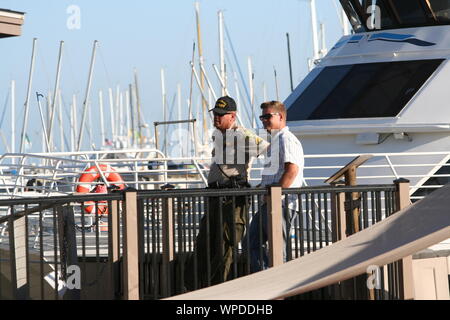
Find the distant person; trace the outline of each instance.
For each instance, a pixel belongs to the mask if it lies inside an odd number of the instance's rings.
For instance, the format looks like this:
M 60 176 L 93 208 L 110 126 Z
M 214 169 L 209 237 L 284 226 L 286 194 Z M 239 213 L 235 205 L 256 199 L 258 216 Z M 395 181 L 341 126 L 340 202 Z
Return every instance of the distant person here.
M 42 192 L 42 185 L 43 185 L 41 181 L 34 178 L 33 178 L 29 180 L 28 180 L 26 184 L 25 192 L 31 191 L 35 191 Z M 33 188 L 35 186 L 38 188 Z
M 275 184 L 279 185 L 283 188 L 297 188 L 302 186 L 304 162 L 303 148 L 299 140 L 289 129 L 286 124 L 286 110 L 284 104 L 278 101 L 270 101 L 261 104 L 262 113 L 260 117 L 264 127 L 270 135 L 269 138 L 270 145 L 267 150 L 266 161 L 262 174 L 261 186 L 263 187 Z M 265 201 L 260 210 L 253 216 L 248 233 L 250 248 L 249 252 L 250 256 L 250 269 L 252 273 L 268 268 L 268 257 L 266 247 L 266 243 L 268 239 L 267 230 L 267 204 Z M 288 210 L 290 222 L 294 219 L 298 210 L 298 204 L 296 199 L 296 195 L 288 195 L 288 208 L 283 208 L 283 210 Z M 286 230 L 286 226 L 285 215 L 283 215 L 284 260 L 286 261 L 286 241 L 289 235 L 289 230 Z M 262 230 L 262 243 L 260 240 L 260 230 Z M 247 241 L 245 239 L 242 244 L 246 245 Z
M 208 198 L 205 207 L 210 208 L 201 219 L 199 232 L 197 236 L 193 254 L 188 262 L 185 274 L 186 284 L 186 289 L 191 290 L 207 286 L 209 281 L 212 285 L 226 281 L 230 274 L 230 270 L 238 244 L 241 240 L 244 232 L 248 214 L 248 200 L 246 196 L 239 196 L 233 197 L 227 196 L 220 198 L 216 196 Z M 216 129 L 213 134 L 214 146 L 212 153 L 212 161 L 207 181 L 209 189 L 246 188 L 250 187 L 248 180 L 248 171 L 251 158 L 260 155 L 267 147 L 268 143 L 250 131 L 236 124 L 237 110 L 235 100 L 228 96 L 218 98 L 212 111 L 214 116 L 214 125 Z M 199 282 L 195 283 L 195 275 Z

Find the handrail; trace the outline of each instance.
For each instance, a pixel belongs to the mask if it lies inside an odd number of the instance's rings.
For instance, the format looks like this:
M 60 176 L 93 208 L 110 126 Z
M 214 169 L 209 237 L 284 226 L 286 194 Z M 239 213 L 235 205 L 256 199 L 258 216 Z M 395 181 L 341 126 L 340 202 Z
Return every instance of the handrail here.
M 127 174 L 126 183 L 133 186 L 138 190 L 152 188 L 168 183 L 184 188 L 195 185 L 199 187 L 206 186 L 208 169 L 200 166 L 200 163 L 209 163 L 210 159 L 202 157 L 169 157 L 157 149 L 125 149 L 123 150 L 112 150 L 77 152 L 31 153 L 27 154 L 7 153 L 0 156 L 0 176 L 4 191 L 3 195 L 9 197 L 19 197 L 24 191 L 24 187 L 29 179 L 34 178 L 46 182 L 41 188 L 36 185 L 35 189 L 42 191 L 48 196 L 55 192 L 67 192 L 75 187 L 77 177 L 84 172 L 86 167 L 103 163 L 111 165 L 121 174 Z M 411 180 L 410 189 L 410 195 L 422 187 L 431 189 L 423 184 L 432 177 L 449 178 L 448 174 L 436 173 L 442 167 L 449 167 L 450 152 L 446 151 L 435 151 L 433 152 L 418 152 L 370 153 L 374 156 L 370 161 L 359 167 L 358 182 L 363 184 L 368 182 L 383 183 L 399 178 L 400 176 Z M 334 169 L 340 168 L 356 156 L 361 154 L 305 154 L 304 179 L 306 185 L 313 185 L 321 184 L 327 179 Z M 255 184 L 259 181 L 262 168 L 259 158 L 250 169 L 250 183 Z M 171 161 L 181 163 L 193 163 L 193 168 L 181 168 L 169 169 L 167 164 Z M 105 158 L 108 154 L 117 155 L 126 155 L 126 158 L 110 159 Z M 150 161 L 161 162 L 161 167 L 149 169 Z M 40 167 L 35 166 L 41 160 L 54 163 L 54 166 L 48 164 Z M 104 179 L 104 172 L 99 173 Z M 158 176 L 164 177 L 158 180 Z M 20 161 L 15 160 L 20 157 Z

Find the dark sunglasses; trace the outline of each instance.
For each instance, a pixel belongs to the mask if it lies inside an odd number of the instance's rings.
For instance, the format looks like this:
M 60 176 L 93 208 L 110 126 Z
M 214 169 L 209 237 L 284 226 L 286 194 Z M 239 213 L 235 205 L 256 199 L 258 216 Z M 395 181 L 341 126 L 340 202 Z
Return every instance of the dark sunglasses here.
M 280 113 L 276 112 L 274 113 L 269 113 L 259 116 L 259 119 L 262 121 L 271 119 L 273 115 L 277 115 Z

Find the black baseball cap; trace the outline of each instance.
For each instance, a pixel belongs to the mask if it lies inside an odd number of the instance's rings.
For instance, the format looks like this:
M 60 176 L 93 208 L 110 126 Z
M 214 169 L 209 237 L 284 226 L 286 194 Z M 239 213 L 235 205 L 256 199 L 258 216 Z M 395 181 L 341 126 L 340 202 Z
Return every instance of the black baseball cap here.
M 234 99 L 228 96 L 225 96 L 220 98 L 216 101 L 215 106 L 213 109 L 209 110 L 215 112 L 215 113 L 224 114 L 237 111 L 236 103 Z

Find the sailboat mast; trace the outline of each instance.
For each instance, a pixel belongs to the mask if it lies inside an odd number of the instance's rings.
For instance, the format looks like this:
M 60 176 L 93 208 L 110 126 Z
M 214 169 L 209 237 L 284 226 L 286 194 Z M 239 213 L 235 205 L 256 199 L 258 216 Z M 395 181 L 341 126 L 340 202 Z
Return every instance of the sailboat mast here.
M 124 122 L 123 111 L 124 107 L 123 100 L 123 93 L 121 90 L 119 98 L 119 127 L 118 129 L 120 138 L 121 137 L 123 137 L 124 133 Z
M 115 126 L 115 131 L 116 137 L 119 137 L 120 135 L 119 127 L 120 119 L 120 107 L 119 103 L 120 95 L 120 84 L 116 85 L 115 102 L 115 116 L 116 114 L 114 126 Z
M 34 70 L 35 58 L 35 51 L 37 42 L 37 38 L 34 38 L 33 41 L 32 55 L 30 68 L 28 84 L 27 95 L 25 103 L 25 109 L 24 113 L 22 130 L 21 134 L 20 153 L 24 153 L 25 141 L 26 137 L 27 123 L 29 111 L 29 104 L 31 93 L 32 82 Z
M 327 54 L 326 41 L 325 29 L 325 25 L 324 23 L 320 23 L 320 37 L 321 41 L 320 56 L 321 58 L 325 56 Z
M 288 59 L 289 66 L 290 82 L 291 91 L 292 93 L 294 89 L 293 87 L 293 83 L 292 68 L 291 57 L 290 44 L 289 33 L 286 33 L 287 41 Z
M 62 105 L 62 101 L 61 90 L 58 90 L 58 103 L 59 107 L 58 112 L 59 113 L 58 115 L 60 130 L 60 151 L 63 152 L 64 150 L 64 136 L 63 117 L 62 110 L 63 106 Z
M 318 59 L 319 59 L 319 46 L 318 37 L 317 22 L 316 1 L 314 0 L 310 0 L 311 20 L 312 29 L 313 43 L 313 62 Z
M 249 79 L 250 97 L 250 106 L 252 115 L 251 124 L 254 129 L 256 126 L 254 104 L 254 87 L 253 85 L 254 75 L 252 67 L 252 61 L 250 55 L 248 58 L 248 75 Z
M 126 90 L 125 95 L 125 105 L 126 123 L 126 132 L 125 130 L 127 141 L 127 146 L 130 146 L 130 104 L 130 97 L 131 85 L 130 83 L 128 90 Z
M 218 15 L 218 20 L 219 26 L 218 24 L 219 32 L 219 47 L 220 67 L 220 76 L 224 83 L 222 87 L 222 96 L 225 96 L 227 91 L 226 86 L 225 77 L 226 79 L 225 68 L 224 45 L 223 23 L 223 12 L 219 10 Z
M 135 128 L 134 123 L 135 125 L 134 116 L 134 105 L 133 100 L 134 92 L 133 85 L 131 84 L 129 84 L 129 112 L 131 116 L 131 144 L 134 148 L 135 144 Z
M 198 50 L 199 60 L 199 66 L 201 71 L 203 64 L 203 57 L 202 46 L 201 35 L 200 24 L 199 13 L 200 9 L 199 6 L 199 2 L 195 2 L 196 15 L 197 35 Z M 202 110 L 203 132 L 203 144 L 206 144 L 206 139 L 208 127 L 207 128 L 206 114 L 207 110 L 206 109 L 207 102 L 204 96 L 202 94 Z M 201 90 L 205 90 L 204 83 L 204 76 L 202 72 L 200 75 L 200 82 Z
M 279 101 L 279 97 L 278 84 L 277 73 L 274 65 L 274 76 L 275 82 L 276 96 L 278 101 Z
M 109 101 L 110 111 L 111 132 L 111 141 L 114 141 L 115 139 L 115 135 L 114 118 L 115 118 L 114 115 L 113 95 L 112 88 L 108 88 Z
M 166 99 L 165 80 L 165 75 L 163 67 L 161 70 L 161 87 L 162 101 L 163 121 L 166 122 L 167 120 L 167 106 Z M 164 127 L 164 150 L 165 154 L 167 152 L 166 145 L 167 138 L 166 125 Z
M 71 150 L 72 152 L 75 151 L 76 146 L 77 134 L 76 130 L 78 126 L 77 116 L 78 114 L 77 101 L 76 94 L 73 94 L 72 99 L 72 112 L 73 116 L 72 117 L 72 131 L 73 141 Z
M 138 145 L 141 146 L 142 144 L 142 128 L 141 109 L 140 98 L 139 91 L 138 78 L 137 71 L 138 70 L 134 69 L 134 74 L 135 86 L 136 96 L 137 116 L 137 120 L 138 132 L 139 140 Z
M 83 104 L 84 105 L 81 123 L 79 137 L 78 135 L 77 151 L 80 151 L 83 137 L 83 134 L 86 116 L 88 105 L 89 94 L 90 92 L 92 80 L 93 69 L 95 61 L 96 49 L 97 49 L 98 41 L 96 40 L 95 39 L 92 55 L 89 74 L 87 87 L 85 97 Z
M 99 92 L 99 106 L 100 116 L 101 134 L 101 146 L 104 146 L 105 144 L 105 134 L 104 121 L 103 102 L 103 92 L 101 89 Z
M 47 135 L 49 139 L 50 146 L 52 146 L 52 131 L 55 113 L 56 113 L 56 103 L 58 96 L 59 90 L 58 92 L 59 87 L 60 77 L 61 65 L 63 48 L 64 44 L 64 41 L 60 41 L 59 54 L 57 66 L 56 79 L 55 81 L 54 94 L 52 101 L 50 112 L 50 121 Z
M 351 34 L 349 23 L 347 19 L 346 13 L 345 13 L 344 9 L 341 9 L 341 20 L 343 31 L 343 36 L 350 35 L 350 32 Z
M 11 152 L 14 153 L 15 151 L 15 80 L 11 80 Z
M 181 121 L 181 86 L 178 82 L 177 87 L 177 96 L 178 116 L 178 120 Z M 183 157 L 183 153 L 184 147 L 182 140 L 182 132 L 181 123 L 179 123 L 178 126 L 178 136 L 180 148 L 180 156 Z

